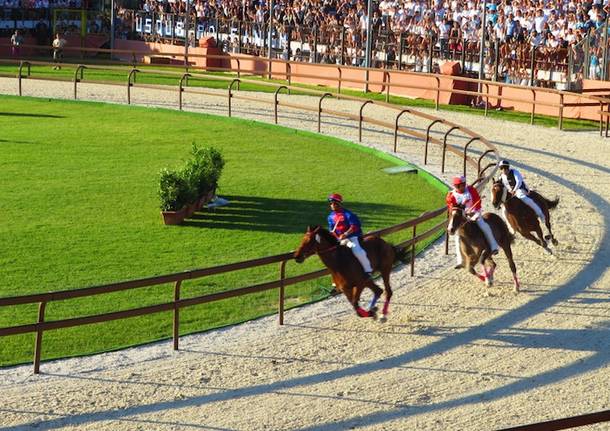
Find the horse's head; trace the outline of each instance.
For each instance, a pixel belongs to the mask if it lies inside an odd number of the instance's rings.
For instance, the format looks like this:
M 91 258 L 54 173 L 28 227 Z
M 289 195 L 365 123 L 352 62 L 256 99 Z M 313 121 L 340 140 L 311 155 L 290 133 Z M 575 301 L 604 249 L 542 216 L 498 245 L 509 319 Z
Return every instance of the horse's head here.
M 494 208 L 499 209 L 502 203 L 506 202 L 507 191 L 504 185 L 501 180 L 497 180 L 493 179 L 492 188 L 492 204 Z
M 448 225 L 447 229 L 449 233 L 453 235 L 463 224 L 467 222 L 467 218 L 465 212 L 465 207 L 462 205 L 455 205 L 452 209 L 449 214 L 449 218 Z
M 297 263 L 301 263 L 308 257 L 318 252 L 319 247 L 322 240 L 321 235 L 322 228 L 319 226 L 311 227 L 313 226 L 308 226 L 307 230 L 299 246 L 296 250 L 294 254 L 294 258 Z

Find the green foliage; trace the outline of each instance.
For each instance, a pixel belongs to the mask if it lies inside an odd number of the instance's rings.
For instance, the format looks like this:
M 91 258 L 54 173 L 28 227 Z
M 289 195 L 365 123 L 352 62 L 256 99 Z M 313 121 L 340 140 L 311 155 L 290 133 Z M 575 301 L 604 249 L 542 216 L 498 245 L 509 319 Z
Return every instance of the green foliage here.
M 216 189 L 225 164 L 225 161 L 220 151 L 213 147 L 203 148 L 198 147 L 196 143 L 192 143 L 191 157 L 187 162 L 185 169 L 185 176 L 197 193 L 198 197 L 206 195 L 209 192 Z
M 181 209 L 185 206 L 193 202 L 197 197 L 197 191 L 189 180 L 189 171 L 186 169 L 179 171 L 163 168 L 160 172 L 160 182 L 159 189 L 160 207 L 162 211 L 177 211 Z

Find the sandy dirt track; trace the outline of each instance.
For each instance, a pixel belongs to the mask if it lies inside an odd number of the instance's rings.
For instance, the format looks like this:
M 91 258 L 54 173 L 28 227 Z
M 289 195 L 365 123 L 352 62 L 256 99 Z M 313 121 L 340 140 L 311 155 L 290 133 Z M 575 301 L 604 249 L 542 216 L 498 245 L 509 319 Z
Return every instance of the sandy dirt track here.
M 444 244 L 436 244 L 417 261 L 416 276 L 411 279 L 406 268 L 391 276 L 396 289 L 389 321 L 384 324 L 356 317 L 342 297 L 287 312 L 285 326 L 279 328 L 274 317 L 181 339 L 181 352 L 173 353 L 168 342 L 91 357 L 44 363 L 40 377 L 31 375 L 31 366 L 0 369 L 0 429 L 83 429 L 336 430 L 355 429 L 384 430 L 488 430 L 610 408 L 610 141 L 599 138 L 597 132 L 568 132 L 441 111 L 440 116 L 463 125 L 486 137 L 526 175 L 526 182 L 550 198 L 560 196 L 560 206 L 552 215 L 555 233 L 560 242 L 554 256 L 545 255 L 539 247 L 519 237 L 513 247 L 524 292 L 514 295 L 505 257 L 499 257 L 496 284 L 486 296 L 484 286 L 464 271 L 452 270 L 453 256 L 444 256 Z M 125 103 L 125 87 L 79 84 L 79 99 Z M 177 93 L 134 88 L 131 98 L 136 105 L 177 107 Z M 25 81 L 23 95 L 72 98 L 72 84 Z M 184 101 L 187 110 L 226 115 L 226 98 L 186 94 Z M 272 123 L 272 106 L 234 100 L 233 115 Z M 279 125 L 316 131 L 316 116 L 280 107 Z M 357 123 L 324 116 L 322 132 L 357 142 Z M 401 137 L 398 155 L 419 165 L 423 159 L 423 142 Z M 390 151 L 393 135 L 368 126 L 363 135 L 364 144 Z M 325 100 L 325 107 L 357 114 L 358 104 L 346 101 Z M 17 94 L 16 79 L 0 78 L 0 94 Z M 440 177 L 440 151 L 434 147 L 427 169 Z M 376 107 L 365 114 L 390 121 L 395 118 L 386 109 Z M 426 122 L 406 118 L 402 124 L 425 131 Z M 461 161 L 451 155 L 448 176 L 461 169 Z M 294 95 L 301 102 L 317 107 L 317 99 Z M 585 429 L 609 430 L 610 422 Z

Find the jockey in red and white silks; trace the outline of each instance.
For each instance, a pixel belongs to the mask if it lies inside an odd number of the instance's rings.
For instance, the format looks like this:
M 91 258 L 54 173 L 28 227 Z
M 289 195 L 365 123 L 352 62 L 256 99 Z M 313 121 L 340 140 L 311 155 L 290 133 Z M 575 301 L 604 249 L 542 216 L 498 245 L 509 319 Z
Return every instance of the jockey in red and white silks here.
M 532 209 L 539 219 L 542 229 L 547 232 L 547 236 L 552 235 L 546 226 L 546 219 L 544 214 L 540 207 L 528 196 L 529 190 L 524 181 L 522 176 L 518 170 L 510 167 L 509 161 L 503 160 L 499 163 L 499 167 L 502 173 L 500 178 L 507 192 L 519 199 Z M 508 221 L 505 205 L 503 208 L 503 216 L 512 234 L 514 234 L 514 232 Z
M 475 221 L 477 225 L 484 234 L 493 254 L 498 254 L 498 245 L 489 226 L 482 216 L 482 209 L 481 198 L 476 188 L 466 184 L 466 179 L 462 176 L 458 176 L 453 179 L 453 183 L 454 189 L 446 195 L 446 203 L 450 212 L 456 204 L 464 207 L 466 213 L 471 221 Z M 457 263 L 456 268 L 463 267 L 463 259 L 460 247 L 460 242 L 459 235 L 454 235 L 456 252 L 456 257 Z

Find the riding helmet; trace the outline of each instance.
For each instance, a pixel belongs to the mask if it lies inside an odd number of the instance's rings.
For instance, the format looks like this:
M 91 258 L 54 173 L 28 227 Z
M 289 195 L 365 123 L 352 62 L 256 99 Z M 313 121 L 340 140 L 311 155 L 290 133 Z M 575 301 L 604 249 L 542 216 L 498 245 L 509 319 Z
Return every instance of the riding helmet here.
M 452 182 L 454 186 L 455 186 L 466 183 L 466 178 L 463 176 L 458 176 L 454 177 Z
M 341 194 L 335 193 L 333 193 L 328 196 L 328 201 L 330 202 L 334 201 L 335 202 L 341 203 L 343 202 L 343 198 Z
M 510 167 L 510 163 L 506 160 L 501 160 L 499 164 L 499 168 L 506 167 Z

